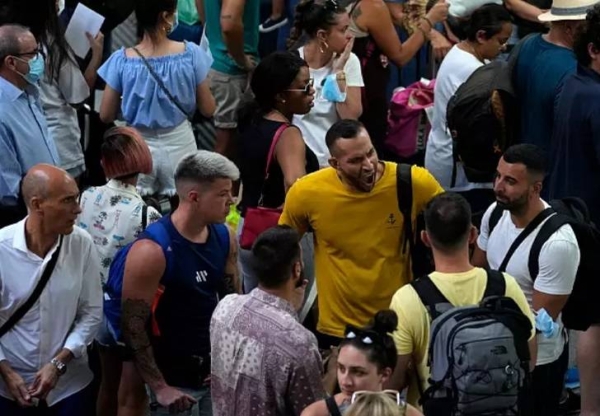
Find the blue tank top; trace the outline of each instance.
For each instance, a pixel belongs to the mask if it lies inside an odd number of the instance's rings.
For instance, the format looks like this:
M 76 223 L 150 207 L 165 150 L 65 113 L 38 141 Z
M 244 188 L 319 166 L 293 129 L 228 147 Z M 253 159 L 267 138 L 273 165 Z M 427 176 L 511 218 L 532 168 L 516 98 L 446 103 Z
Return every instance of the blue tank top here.
M 159 241 L 154 237 L 145 234 L 140 238 L 150 238 L 161 246 L 165 255 L 167 264 L 161 282 L 165 289 L 160 299 L 155 314 L 161 335 L 152 343 L 168 356 L 207 356 L 210 352 L 209 326 L 212 314 L 223 294 L 225 265 L 229 254 L 229 232 L 227 226 L 222 224 L 208 225 L 209 233 L 206 243 L 194 243 L 186 239 L 176 230 L 169 214 L 147 228 L 152 232 L 153 227 L 164 227 L 170 241 Z

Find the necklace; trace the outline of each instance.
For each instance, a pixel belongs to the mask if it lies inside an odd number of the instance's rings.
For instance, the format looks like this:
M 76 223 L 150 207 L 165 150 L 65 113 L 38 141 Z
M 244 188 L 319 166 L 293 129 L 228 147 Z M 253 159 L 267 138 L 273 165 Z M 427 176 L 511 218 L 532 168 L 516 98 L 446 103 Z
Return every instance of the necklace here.
M 467 52 L 471 53 L 477 60 L 484 63 L 484 61 L 479 55 L 472 44 L 466 41 L 462 41 L 461 44 L 464 47 L 460 48 L 464 50 Z M 471 50 L 466 50 L 465 49 L 467 47 Z
M 274 113 L 277 114 L 283 118 L 286 123 L 291 124 L 291 123 L 288 117 L 287 117 L 282 113 L 278 110 L 276 109 L 272 109 L 270 113 Z

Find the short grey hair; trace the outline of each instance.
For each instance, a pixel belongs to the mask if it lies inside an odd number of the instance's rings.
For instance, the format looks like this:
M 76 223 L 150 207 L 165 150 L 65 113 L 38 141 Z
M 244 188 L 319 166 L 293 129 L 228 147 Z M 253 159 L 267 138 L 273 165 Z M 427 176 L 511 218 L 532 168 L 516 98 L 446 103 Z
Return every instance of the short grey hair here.
M 202 184 L 206 184 L 211 183 L 218 179 L 228 179 L 235 181 L 239 179 L 240 173 L 236 165 L 230 160 L 224 156 L 215 152 L 199 150 L 182 158 L 177 165 L 174 176 L 176 185 L 183 181 L 187 181 Z
M 27 34 L 31 33 L 27 27 L 17 24 L 6 24 L 0 26 L 0 67 L 3 65 L 4 61 L 7 56 L 16 55 L 21 52 L 21 43 L 20 38 Z

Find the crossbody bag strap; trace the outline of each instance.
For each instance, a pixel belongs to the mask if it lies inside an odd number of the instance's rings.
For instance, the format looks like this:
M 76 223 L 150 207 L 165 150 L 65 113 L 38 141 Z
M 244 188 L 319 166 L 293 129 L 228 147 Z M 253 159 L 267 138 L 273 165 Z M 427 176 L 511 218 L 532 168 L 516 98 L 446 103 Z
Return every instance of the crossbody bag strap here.
M 325 399 L 325 403 L 329 412 L 330 416 L 342 416 L 338 406 L 335 400 L 334 396 L 330 396 Z
M 188 118 L 191 117 L 183 107 L 168 90 L 163 82 L 158 75 L 154 70 L 147 60 L 145 56 L 135 47 L 133 47 L 134 52 L 139 56 L 144 64 L 148 70 L 150 74 L 160 88 L 174 105 Z
M 63 239 L 62 234 L 59 239 L 58 246 L 46 266 L 39 280 L 30 296 L 0 328 L 0 338 L 12 329 L 26 314 L 37 301 L 48 282 L 56 266 L 61 250 Z
M 517 237 L 512 244 L 509 249 L 503 261 L 498 269 L 501 272 L 505 272 L 509 261 L 517 249 L 530 234 L 546 219 L 554 213 L 553 208 L 547 208 L 538 214 L 526 227 Z
M 258 204 L 259 207 L 262 206 L 264 194 L 264 188 L 269 177 L 269 173 L 271 165 L 274 158 L 276 146 L 280 139 L 283 133 L 292 124 L 284 123 L 277 129 L 273 137 L 268 154 L 267 159 L 265 171 L 265 175 L 262 187 Z

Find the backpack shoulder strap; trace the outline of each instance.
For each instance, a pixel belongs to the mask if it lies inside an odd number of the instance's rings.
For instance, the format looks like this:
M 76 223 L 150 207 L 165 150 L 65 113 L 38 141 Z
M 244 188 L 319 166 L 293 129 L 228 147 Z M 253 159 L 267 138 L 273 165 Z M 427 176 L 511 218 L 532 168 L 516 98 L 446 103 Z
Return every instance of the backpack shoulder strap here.
M 497 205 L 496 205 L 489 218 L 488 225 L 488 238 L 492 233 L 494 229 L 497 225 L 502 217 L 503 213 L 503 209 Z
M 148 224 L 147 217 L 148 210 L 148 206 L 144 201 L 142 208 L 141 217 L 142 215 L 141 223 L 142 227 L 142 231 L 146 229 Z
M 433 282 L 429 276 L 424 276 L 418 279 L 417 279 L 410 283 L 413 287 L 421 301 L 429 312 L 433 321 L 441 314 L 437 309 L 437 305 L 442 304 L 451 304 Z
M 220 246 L 226 254 L 225 256 L 226 258 L 229 256 L 230 246 L 230 236 L 229 227 L 224 224 L 216 224 L 214 228 L 216 232 L 218 241 Z
M 166 275 L 170 275 L 173 269 L 174 265 L 174 254 L 171 245 L 171 238 L 162 220 L 161 220 L 154 223 L 143 232 L 152 240 L 161 246 L 162 250 L 164 254 L 166 263 L 165 272 Z
M 342 416 L 338 406 L 335 400 L 334 396 L 330 396 L 325 399 L 325 403 L 329 412 L 330 416 Z
M 516 250 L 531 233 L 546 219 L 550 216 L 554 214 L 554 210 L 551 208 L 547 208 L 538 214 L 525 228 L 517 237 L 513 242 L 508 251 L 504 259 L 499 268 L 499 271 L 505 271 L 508 263 Z
M 501 271 L 491 270 L 487 270 L 487 282 L 485 290 L 483 295 L 483 299 L 494 296 L 505 296 L 506 290 L 506 282 L 504 276 Z
M 543 246 L 555 232 L 563 226 L 569 223 L 569 221 L 567 217 L 563 215 L 554 215 L 547 220 L 542 226 L 533 243 L 529 254 L 528 267 L 532 281 L 535 281 L 539 272 L 539 257 Z
M 407 249 L 412 249 L 414 235 L 412 220 L 412 207 L 413 197 L 411 165 L 405 164 L 398 164 L 396 172 L 397 194 L 398 204 L 399 210 L 403 217 L 404 224 L 403 237 L 403 251 Z

